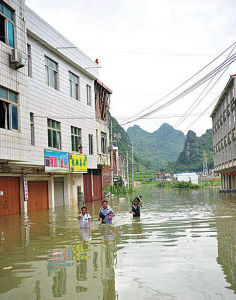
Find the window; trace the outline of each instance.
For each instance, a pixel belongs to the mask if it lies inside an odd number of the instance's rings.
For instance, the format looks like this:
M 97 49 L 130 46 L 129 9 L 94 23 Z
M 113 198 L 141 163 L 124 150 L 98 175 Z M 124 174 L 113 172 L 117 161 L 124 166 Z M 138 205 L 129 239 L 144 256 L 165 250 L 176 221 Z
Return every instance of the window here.
M 107 152 L 107 134 L 103 132 L 101 132 L 101 152 L 104 154 L 108 153 Z
M 91 86 L 87 85 L 87 104 L 90 105 L 91 105 Z
M 81 129 L 76 127 L 71 126 L 71 135 L 72 151 L 80 152 L 78 151 L 80 150 L 82 146 Z
M 18 94 L 5 88 L 0 86 L 0 128 L 8 129 L 9 130 L 13 129 L 14 130 L 18 130 Z
M 32 62 L 31 49 L 31 45 L 27 44 L 27 50 L 28 64 L 28 76 L 32 77 Z
M 61 150 L 61 123 L 54 120 L 48 119 L 47 118 L 48 126 L 48 146 L 56 149 Z
M 89 134 L 89 155 L 93 155 L 93 135 L 91 134 Z
M 58 89 L 58 64 L 49 58 L 45 56 L 45 61 L 46 79 L 46 84 L 49 86 L 55 88 L 53 89 Z
M 0 41 L 1 41 L 10 46 L 13 48 L 14 48 L 14 24 L 13 17 L 14 13 L 13 10 L 6 5 L 0 0 Z
M 30 121 L 31 135 L 31 145 L 35 145 L 35 135 L 34 120 L 34 114 L 32 113 L 30 113 Z
M 78 100 L 79 100 L 79 77 L 70 72 L 69 73 L 70 92 L 70 96 L 75 99 Z

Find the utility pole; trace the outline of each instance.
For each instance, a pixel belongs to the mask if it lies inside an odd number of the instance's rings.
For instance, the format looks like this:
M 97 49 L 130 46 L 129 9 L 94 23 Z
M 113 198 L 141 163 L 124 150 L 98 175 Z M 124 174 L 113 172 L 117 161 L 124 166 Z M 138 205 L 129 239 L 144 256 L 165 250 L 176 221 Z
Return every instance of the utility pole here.
M 127 169 L 127 186 L 129 189 L 129 160 L 128 162 L 129 156 L 127 151 L 126 167 Z
M 203 176 L 207 176 L 208 174 L 207 158 L 207 156 L 206 152 L 204 152 L 203 167 Z
M 132 143 L 131 147 L 132 151 L 132 161 L 131 165 L 132 169 L 132 186 L 134 186 L 134 146 Z

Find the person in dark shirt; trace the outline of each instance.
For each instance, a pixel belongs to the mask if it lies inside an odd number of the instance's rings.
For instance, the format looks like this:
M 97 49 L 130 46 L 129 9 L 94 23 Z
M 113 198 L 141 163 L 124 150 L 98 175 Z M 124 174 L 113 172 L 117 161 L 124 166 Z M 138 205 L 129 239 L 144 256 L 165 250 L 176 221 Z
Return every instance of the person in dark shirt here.
M 133 217 L 140 217 L 140 205 L 136 199 L 135 198 L 134 203 L 131 209 L 130 213 L 134 214 L 133 215 Z
M 143 203 L 142 200 L 142 195 L 140 195 L 135 198 L 135 199 L 138 203 L 140 206 L 141 208 Z

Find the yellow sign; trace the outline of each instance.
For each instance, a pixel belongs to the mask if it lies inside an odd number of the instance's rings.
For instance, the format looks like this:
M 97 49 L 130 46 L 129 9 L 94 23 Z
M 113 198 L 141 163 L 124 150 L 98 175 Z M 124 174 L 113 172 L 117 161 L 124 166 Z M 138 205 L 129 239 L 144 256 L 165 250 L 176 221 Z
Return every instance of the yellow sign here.
M 76 154 L 71 153 L 69 156 L 70 167 L 70 171 L 73 172 L 80 172 L 87 173 L 87 157 L 86 155 Z

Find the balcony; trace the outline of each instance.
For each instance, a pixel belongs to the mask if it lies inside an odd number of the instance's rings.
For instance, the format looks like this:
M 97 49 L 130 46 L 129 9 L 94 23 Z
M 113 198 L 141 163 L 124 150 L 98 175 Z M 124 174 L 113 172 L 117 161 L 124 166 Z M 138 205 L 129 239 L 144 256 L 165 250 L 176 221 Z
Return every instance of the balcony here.
M 97 158 L 98 156 L 98 159 L 97 164 L 101 166 L 110 166 L 110 155 L 108 154 L 98 154 Z

